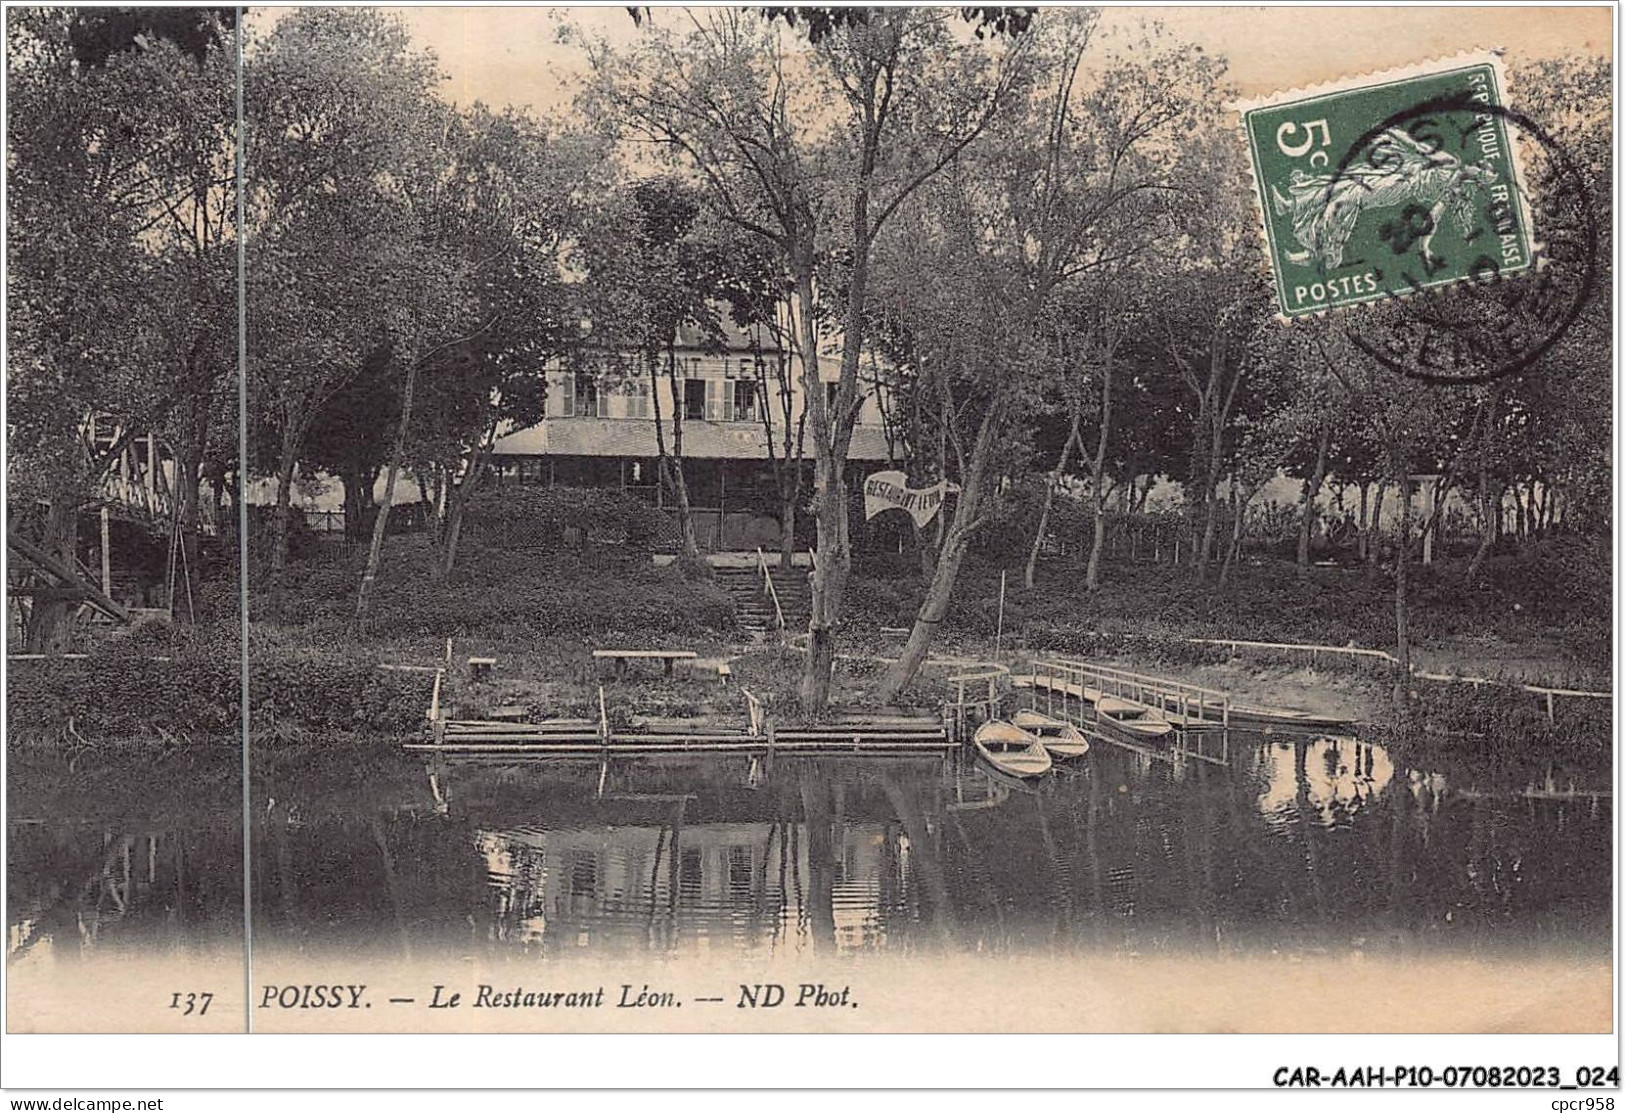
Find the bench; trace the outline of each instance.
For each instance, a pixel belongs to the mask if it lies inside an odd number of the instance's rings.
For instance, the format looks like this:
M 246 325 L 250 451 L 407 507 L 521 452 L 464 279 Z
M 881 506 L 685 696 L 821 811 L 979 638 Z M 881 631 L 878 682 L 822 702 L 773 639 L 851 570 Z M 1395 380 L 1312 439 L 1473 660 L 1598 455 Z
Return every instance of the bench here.
M 625 676 L 628 661 L 635 660 L 659 661 L 663 664 L 665 676 L 672 675 L 674 664 L 679 661 L 691 662 L 697 659 L 698 654 L 692 651 L 666 650 L 593 650 L 594 661 L 610 660 L 614 662 L 616 676 Z
M 497 662 L 495 657 L 482 657 L 470 656 L 467 661 L 472 680 L 476 682 L 483 682 L 490 679 Z
M 716 669 L 720 684 L 727 684 L 732 674 L 731 666 L 728 663 L 724 662 L 718 665 Z

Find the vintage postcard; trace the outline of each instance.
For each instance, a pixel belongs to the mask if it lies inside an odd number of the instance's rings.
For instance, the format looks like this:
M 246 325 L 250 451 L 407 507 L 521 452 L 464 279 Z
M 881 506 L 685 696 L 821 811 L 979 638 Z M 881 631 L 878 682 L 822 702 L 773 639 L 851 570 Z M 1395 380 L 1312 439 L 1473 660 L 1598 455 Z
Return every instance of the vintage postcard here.
M 6 11 L 7 307 L 6 1028 L 31 1033 L 1613 1033 L 1613 14 L 1608 8 L 697 7 L 10 8 Z M 1615 1058 L 1468 1063 L 1388 1085 L 1617 1086 Z M 1320 1085 L 1258 1067 L 1249 1086 Z

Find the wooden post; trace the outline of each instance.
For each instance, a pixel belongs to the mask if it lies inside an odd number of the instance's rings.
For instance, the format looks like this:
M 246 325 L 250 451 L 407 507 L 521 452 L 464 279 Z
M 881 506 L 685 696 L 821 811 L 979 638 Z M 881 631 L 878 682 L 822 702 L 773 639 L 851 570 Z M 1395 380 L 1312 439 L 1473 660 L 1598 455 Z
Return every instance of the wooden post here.
M 431 702 L 428 714 L 432 733 L 432 740 L 435 745 L 444 745 L 445 733 L 445 717 L 441 710 L 440 696 L 444 673 L 444 669 L 437 669 L 435 673 Z
M 1546 692 L 1546 709 L 1549 722 L 1555 723 L 1555 711 L 1554 694 L 1551 692 Z
M 610 740 L 610 734 L 603 686 L 601 684 L 598 688 L 598 694 L 600 706 L 600 737 L 602 746 L 607 750 Z
M 101 585 L 103 594 L 111 597 L 110 517 L 109 509 L 104 505 L 100 511 L 100 559 Z
M 994 661 L 998 662 L 1001 658 L 1002 636 L 1002 627 L 1006 590 L 1006 571 L 1001 569 L 1001 574 L 996 633 Z

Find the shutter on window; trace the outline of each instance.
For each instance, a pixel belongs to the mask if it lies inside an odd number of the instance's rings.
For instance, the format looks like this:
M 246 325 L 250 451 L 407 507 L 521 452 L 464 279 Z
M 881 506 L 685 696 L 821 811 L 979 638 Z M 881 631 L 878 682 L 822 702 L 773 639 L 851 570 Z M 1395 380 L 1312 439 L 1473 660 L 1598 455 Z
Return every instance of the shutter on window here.
M 736 383 L 727 381 L 723 386 L 722 398 L 723 404 L 723 421 L 730 422 L 734 420 L 735 414 L 734 406 Z
M 562 401 L 560 416 L 567 417 L 574 416 L 574 375 L 567 371 L 562 377 L 563 381 Z
M 706 421 L 717 421 L 720 410 L 720 403 L 719 396 L 722 383 L 718 379 L 706 380 Z

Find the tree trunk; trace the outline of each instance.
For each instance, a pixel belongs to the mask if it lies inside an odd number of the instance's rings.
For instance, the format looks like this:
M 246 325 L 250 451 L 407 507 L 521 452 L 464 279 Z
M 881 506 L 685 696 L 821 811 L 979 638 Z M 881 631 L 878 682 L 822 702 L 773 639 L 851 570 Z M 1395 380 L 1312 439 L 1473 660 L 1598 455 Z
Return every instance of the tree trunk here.
M 996 394 L 983 420 L 955 505 L 953 517 L 937 560 L 936 569 L 902 653 L 882 686 L 882 701 L 889 702 L 912 683 L 923 664 L 930 646 L 947 614 L 956 578 L 978 520 L 984 483 L 998 435 L 1005 399 Z
M 1054 497 L 1069 460 L 1073 445 L 1078 436 L 1081 414 L 1075 410 L 1073 414 L 1067 437 L 1055 467 L 1050 474 L 1035 537 L 1024 570 L 1024 587 L 1030 591 L 1034 586 L 1036 566 L 1042 544 L 1046 534 Z
M 1201 397 L 1196 418 L 1196 427 L 1191 440 L 1191 460 L 1189 472 L 1189 482 L 1186 486 L 1187 518 L 1184 529 L 1186 558 L 1193 569 L 1197 567 L 1202 518 L 1205 511 L 1206 494 L 1201 479 L 1206 470 L 1205 446 L 1208 429 L 1208 396 L 1204 393 Z M 1175 564 L 1180 563 L 1176 555 Z
M 1206 407 L 1209 416 L 1210 434 L 1206 466 L 1202 489 L 1203 523 L 1200 539 L 1193 549 L 1192 562 L 1197 570 L 1199 580 L 1205 580 L 1217 531 L 1217 491 L 1221 468 L 1223 419 L 1217 404 Z
M 1481 466 L 1479 479 L 1478 510 L 1480 533 L 1478 543 L 1465 574 L 1464 582 L 1467 587 L 1472 585 L 1495 540 L 1497 510 L 1494 503 L 1499 501 L 1500 491 L 1492 491 L 1487 466 Z
M 781 528 L 779 566 L 782 573 L 788 576 L 793 568 L 797 505 L 799 498 L 799 482 L 793 482 L 788 476 L 781 476 L 780 488 L 781 494 Z M 794 466 L 799 467 L 799 460 L 792 465 L 787 463 L 786 467 Z
M 178 536 L 170 547 L 166 583 L 171 585 L 168 603 L 172 621 L 191 624 L 196 622 L 196 599 L 201 580 L 199 534 L 199 501 L 201 493 L 201 453 L 199 449 L 188 446 L 176 460 L 172 491 L 175 502 L 173 521 Z
M 1105 464 L 1111 428 L 1113 393 L 1114 350 L 1109 346 L 1104 353 L 1102 383 L 1102 401 L 1092 468 L 1093 530 L 1091 550 L 1086 572 L 1085 589 L 1090 592 L 1098 590 L 1100 564 L 1105 542 Z
M 1365 558 L 1368 563 L 1379 563 L 1381 558 L 1381 543 L 1382 513 L 1385 497 L 1386 481 L 1379 479 L 1376 484 L 1365 554 Z
M 1218 583 L 1222 588 L 1228 581 L 1234 565 L 1239 558 L 1245 533 L 1245 515 L 1247 506 L 1257 489 L 1244 493 L 1238 480 L 1233 476 L 1231 482 L 1232 525 L 1230 542 L 1221 566 Z
M 1358 558 L 1362 563 L 1368 558 L 1368 531 L 1369 527 L 1368 512 L 1368 506 L 1369 482 L 1362 481 L 1359 485 L 1360 494 L 1357 542 L 1357 552 Z
M 280 617 L 284 599 L 284 576 L 288 553 L 291 522 L 291 486 L 297 463 L 297 447 L 289 438 L 284 437 L 278 475 L 277 495 L 272 520 L 272 540 L 268 581 L 268 610 L 273 617 Z M 245 544 L 244 553 L 249 552 Z
M 663 482 L 672 493 L 678 517 L 681 560 L 678 565 L 685 569 L 691 569 L 701 561 L 694 522 L 681 458 L 667 456 L 660 459 Z
M 667 345 L 667 376 L 672 390 L 672 452 L 667 455 L 658 398 L 658 385 L 655 381 L 655 356 L 651 352 L 649 359 L 652 401 L 655 408 L 658 460 L 662 481 L 672 493 L 678 517 L 680 548 L 679 570 L 690 575 L 701 562 L 696 532 L 683 469 L 683 408 L 685 401 L 680 385 L 675 358 L 675 339 Z
M 1408 698 L 1411 670 L 1411 654 L 1408 630 L 1407 574 L 1412 516 L 1409 460 L 1399 460 L 1398 465 L 1401 500 L 1399 532 L 1396 548 L 1395 595 L 1396 651 L 1397 664 L 1393 692 L 1393 699 L 1396 718 L 1403 722 L 1408 712 Z
M 362 540 L 365 535 L 369 516 L 374 507 L 374 489 L 378 475 L 378 468 L 351 468 L 340 476 L 344 497 L 344 533 L 346 541 L 353 544 Z
M 381 563 L 382 551 L 395 489 L 405 453 L 405 446 L 411 418 L 419 364 L 418 358 L 413 354 L 408 360 L 401 401 L 402 409 L 386 474 L 384 495 L 374 520 L 368 557 L 358 593 L 356 612 L 358 634 L 365 634 L 370 615 L 371 597 Z
M 818 338 L 811 308 L 814 304 L 813 267 L 810 257 L 794 261 L 797 300 L 803 307 L 798 319 L 802 334 L 804 403 L 813 415 L 814 465 L 813 511 L 816 534 L 816 561 L 809 583 L 808 643 L 804 669 L 798 693 L 804 714 L 820 716 L 828 705 L 835 651 L 835 638 L 850 561 L 844 461 L 835 442 L 836 416 L 828 413 L 817 353 Z M 856 338 L 848 334 L 844 342 L 850 346 Z
M 442 558 L 438 565 L 441 576 L 449 576 L 454 568 L 460 545 L 461 534 L 467 505 L 487 471 L 491 457 L 490 446 L 475 448 L 468 470 L 461 483 L 450 485 L 449 494 L 445 496 L 447 507 Z
M 57 655 L 66 652 L 71 642 L 74 618 L 80 605 L 77 600 L 40 595 L 34 598 L 29 610 L 25 641 L 26 651 L 30 653 Z M 47 508 L 41 547 L 65 569 L 77 568 L 77 510 L 75 502 L 64 498 L 51 500 Z
M 1322 421 L 1318 436 L 1315 463 L 1311 477 L 1305 482 L 1297 548 L 1297 575 L 1300 580 L 1308 579 L 1310 548 L 1318 513 L 1317 501 L 1326 473 L 1331 431 L 1330 421 Z

